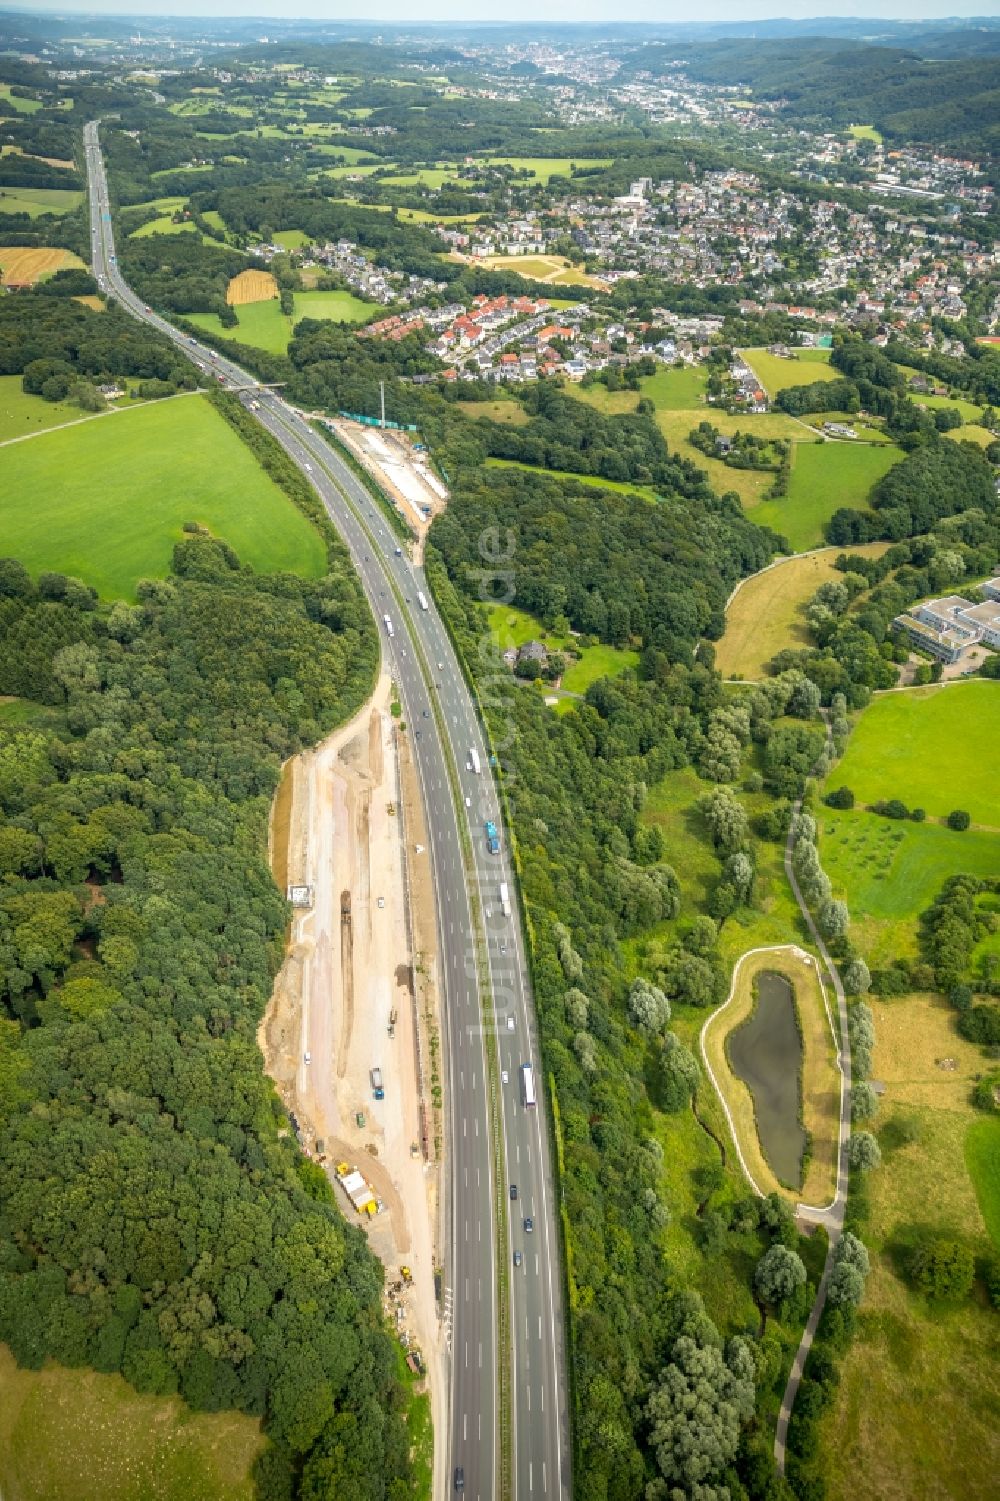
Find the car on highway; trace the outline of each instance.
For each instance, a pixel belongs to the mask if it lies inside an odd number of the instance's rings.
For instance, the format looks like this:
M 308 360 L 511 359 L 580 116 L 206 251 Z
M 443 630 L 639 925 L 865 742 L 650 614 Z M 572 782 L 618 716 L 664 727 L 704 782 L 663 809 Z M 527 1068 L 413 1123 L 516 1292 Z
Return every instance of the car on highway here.
M 464 1491 L 465 1487 L 464 1468 L 460 1466 L 455 1468 L 454 1481 L 454 1489 L 459 1492 Z
M 518 1188 L 516 1183 L 511 1183 L 509 1192 L 511 1201 L 516 1201 L 518 1197 Z
M 508 1016 L 507 1021 L 507 1031 L 514 1031 L 515 1027 L 515 1024 L 513 1016 Z
M 311 1061 L 311 1051 L 305 1051 L 304 1056 L 304 1062 L 308 1065 Z
M 533 1219 L 529 1216 L 524 1218 L 523 1226 L 526 1233 L 530 1233 L 533 1232 Z
M 503 1070 L 501 1075 L 503 1084 L 508 1084 L 509 1080 L 508 1070 Z
M 429 709 L 425 708 L 422 712 L 422 718 L 429 719 L 430 715 Z
M 385 900 L 384 896 L 379 896 L 377 899 L 377 905 L 379 909 L 384 909 L 385 905 Z
M 515 1267 L 521 1267 L 523 1260 L 523 1256 L 521 1250 L 515 1250 L 513 1257 L 513 1262 Z

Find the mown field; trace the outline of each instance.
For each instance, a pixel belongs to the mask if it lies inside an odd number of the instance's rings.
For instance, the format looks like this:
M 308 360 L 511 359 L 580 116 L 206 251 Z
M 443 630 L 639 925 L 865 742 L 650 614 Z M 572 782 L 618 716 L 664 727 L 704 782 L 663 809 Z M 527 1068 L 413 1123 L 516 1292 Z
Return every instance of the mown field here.
M 9 281 L 37 283 L 63 269 L 82 268 L 85 264 L 75 253 L 61 248 L 4 246 L 0 250 L 0 281 Z
M 40 189 L 21 187 L 0 187 L 0 213 L 7 214 L 25 213 L 34 218 L 46 214 L 61 216 L 78 207 L 83 197 L 82 191 L 66 189 Z
M 832 881 L 836 896 L 846 899 L 852 919 L 852 938 L 871 964 L 886 964 L 892 957 L 917 955 L 917 919 L 929 907 L 947 879 L 961 872 L 984 877 L 1000 874 L 1000 834 L 971 829 L 961 834 L 935 823 L 890 820 L 860 809 L 837 810 L 824 807 L 818 812 L 819 838 L 823 866 Z M 837 767 L 826 783 L 831 787 L 848 785 Z
M 258 1422 L 235 1412 L 194 1414 L 177 1398 L 165 1399 L 139 1395 L 121 1377 L 48 1365 L 41 1371 L 19 1370 L 6 1347 L 0 1345 L 0 1488 L 6 1501 L 172 1501 L 252 1501 L 256 1493 L 250 1470 L 264 1443 Z
M 789 359 L 771 353 L 761 347 L 741 350 L 743 358 L 757 376 L 768 396 L 773 399 L 780 391 L 792 386 L 812 383 L 821 380 L 833 380 L 839 378 L 838 371 L 829 368 L 830 350 L 810 348 L 798 350 Z
M 923 806 L 930 817 L 942 817 L 955 808 L 967 809 L 976 823 L 1000 830 L 1000 778 L 995 773 L 995 756 L 1000 737 L 1000 689 L 995 682 L 972 680 L 942 687 L 910 690 L 878 696 L 859 716 L 845 754 L 831 778 L 832 784 L 851 787 L 860 803 L 899 797 L 910 807 Z
M 726 611 L 726 631 L 715 645 L 716 665 L 725 677 L 758 678 L 764 676 L 767 663 L 783 648 L 809 646 L 811 640 L 805 617 L 805 606 L 822 583 L 840 576 L 833 565 L 843 549 L 831 547 L 786 560 L 751 577 L 739 589 Z M 878 556 L 888 548 L 888 542 L 859 545 L 851 550 L 866 556 Z
M 821 1424 L 821 1454 L 829 1501 L 856 1501 L 863 1475 L 863 1494 L 884 1501 L 993 1501 L 1000 1458 L 1000 1362 L 997 1358 L 997 1315 L 978 1293 L 960 1305 L 931 1304 L 911 1290 L 904 1275 L 905 1254 L 919 1232 L 939 1232 L 962 1239 L 981 1254 L 990 1243 L 966 1160 L 966 1143 L 984 1119 L 969 1103 L 970 1084 L 983 1067 L 981 1052 L 958 1037 L 951 1008 L 939 998 L 917 995 L 875 1005 L 876 1044 L 872 1075 L 887 1085 L 876 1126 L 884 1161 L 866 1186 L 867 1211 L 860 1229 L 873 1261 L 855 1340 L 843 1360 L 832 1404 Z
M 21 560 L 33 574 L 50 569 L 81 577 L 106 598 L 132 598 L 138 578 L 166 575 L 184 521 L 198 521 L 233 545 L 242 561 L 261 571 L 288 570 L 316 578 L 324 572 L 325 549 L 318 533 L 259 467 L 249 451 L 203 397 L 190 396 L 134 408 L 73 427 L 59 429 L 5 450 L 0 519 L 5 551 Z
M 867 498 L 875 482 L 904 456 L 894 445 L 862 446 L 834 442 L 812 443 L 795 443 L 787 495 L 778 500 L 763 501 L 753 509 L 752 519 L 759 525 L 768 526 L 787 538 L 794 551 L 802 551 L 822 544 L 824 525 L 841 506 L 865 509 Z
M 359 323 L 378 315 L 378 308 L 342 291 L 330 292 L 301 292 L 294 295 L 294 311 L 291 317 L 282 314 L 278 298 L 244 303 L 237 308 L 238 325 L 233 328 L 224 327 L 217 314 L 201 313 L 188 314 L 188 322 L 221 338 L 251 345 L 272 353 L 285 354 L 296 322 L 305 317 Z

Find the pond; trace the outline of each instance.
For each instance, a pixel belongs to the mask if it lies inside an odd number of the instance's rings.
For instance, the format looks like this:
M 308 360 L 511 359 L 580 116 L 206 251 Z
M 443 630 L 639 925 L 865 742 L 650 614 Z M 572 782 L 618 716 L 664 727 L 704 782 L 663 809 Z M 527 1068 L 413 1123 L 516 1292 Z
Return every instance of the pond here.
M 753 1100 L 758 1133 L 763 1152 L 778 1180 L 796 1189 L 801 1188 L 803 1155 L 807 1138 L 800 1122 L 800 1075 L 804 1053 L 796 1019 L 792 984 L 784 975 L 764 971 L 756 977 L 757 1002 L 752 1016 L 727 1038 L 727 1053 L 732 1071 L 748 1086 Z

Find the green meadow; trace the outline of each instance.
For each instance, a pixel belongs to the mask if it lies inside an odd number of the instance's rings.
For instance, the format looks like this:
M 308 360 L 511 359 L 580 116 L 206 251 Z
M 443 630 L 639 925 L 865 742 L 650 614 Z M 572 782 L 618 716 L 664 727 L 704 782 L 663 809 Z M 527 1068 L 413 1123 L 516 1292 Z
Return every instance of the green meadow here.
M 342 291 L 327 292 L 298 292 L 294 294 L 294 313 L 290 317 L 282 314 L 278 298 L 240 305 L 236 310 L 239 322 L 235 328 L 223 327 L 217 314 L 199 313 L 188 315 L 188 322 L 222 339 L 229 339 L 274 353 L 282 354 L 286 351 L 296 323 L 303 318 L 323 319 L 355 323 L 364 322 L 376 315 L 378 308 Z
M 988 680 L 970 680 L 936 688 L 908 690 L 878 696 L 860 715 L 844 755 L 830 780 L 830 785 L 851 787 L 860 803 L 899 797 L 908 807 L 923 806 L 929 817 L 943 817 L 956 808 L 968 810 L 974 823 L 1000 830 L 1000 781 L 995 768 L 996 747 L 1000 741 L 1000 686 Z
M 46 214 L 61 216 L 77 208 L 83 199 L 83 192 L 66 189 L 38 189 L 23 187 L 0 187 L 0 214 L 26 213 L 33 218 Z
M 839 378 L 838 371 L 829 368 L 830 350 L 811 348 L 797 350 L 789 359 L 772 353 L 765 349 L 752 348 L 741 350 L 743 358 L 757 376 L 768 395 L 772 398 L 782 390 L 792 386 Z
M 251 1501 L 256 1492 L 251 1469 L 264 1444 L 258 1422 L 237 1412 L 193 1413 L 176 1397 L 141 1396 L 120 1377 L 49 1364 L 37 1371 L 18 1368 L 6 1347 L 0 1345 L 0 1487 L 9 1501 L 140 1501 Z
M 950 877 L 962 873 L 985 877 L 1000 873 L 1000 835 L 975 829 L 960 833 L 936 823 L 888 819 L 861 809 L 837 810 L 824 807 L 817 812 L 822 863 L 837 893 L 847 901 L 856 938 L 869 959 L 883 963 L 896 954 L 916 953 L 916 922 Z M 842 774 L 842 762 L 828 779 L 828 787 L 851 785 Z
M 751 510 L 752 519 L 757 524 L 770 527 L 786 537 L 794 551 L 802 551 L 822 544 L 824 525 L 840 507 L 849 505 L 863 510 L 873 484 L 904 456 L 894 445 L 854 446 L 848 443 L 823 442 L 819 443 L 795 443 L 787 495 L 778 500 L 762 501 Z
M 21 375 L 0 376 L 0 443 L 81 419 L 84 415 L 80 408 L 69 402 L 49 402 L 40 396 L 24 393 Z
M 182 537 L 182 523 L 196 520 L 232 545 L 243 562 L 260 571 L 286 570 L 317 578 L 325 569 L 325 549 L 319 534 L 261 469 L 246 446 L 202 396 L 185 396 L 116 413 L 78 426 L 61 428 L 5 450 L 0 522 L 5 551 L 21 560 L 33 575 L 50 569 L 85 579 L 105 598 L 133 598 L 137 579 L 168 574 L 174 545 Z

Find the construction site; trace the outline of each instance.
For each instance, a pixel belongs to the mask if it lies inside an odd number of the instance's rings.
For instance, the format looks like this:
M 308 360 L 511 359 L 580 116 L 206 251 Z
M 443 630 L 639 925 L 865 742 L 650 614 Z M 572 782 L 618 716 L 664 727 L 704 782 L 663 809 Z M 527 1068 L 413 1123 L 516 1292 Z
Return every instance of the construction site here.
M 287 763 L 272 810 L 270 850 L 273 876 L 289 897 L 292 914 L 285 959 L 259 1033 L 260 1046 L 303 1150 L 324 1168 L 346 1217 L 361 1223 L 386 1269 L 385 1307 L 414 1372 L 429 1379 L 434 1431 L 445 1432 L 444 1345 L 435 1290 L 441 1206 L 436 950 L 433 892 L 415 772 L 406 736 L 391 713 L 392 684 L 384 672 L 370 701 L 356 717 L 320 745 Z
M 435 516 L 445 508 L 448 498 L 447 487 L 436 471 L 425 448 L 404 431 L 371 426 L 344 418 L 326 419 L 326 423 L 343 445 L 374 480 L 390 502 L 398 509 L 417 536 L 419 547 Z

